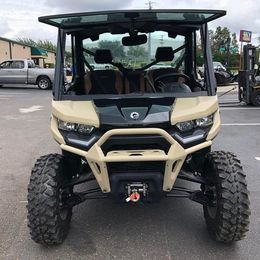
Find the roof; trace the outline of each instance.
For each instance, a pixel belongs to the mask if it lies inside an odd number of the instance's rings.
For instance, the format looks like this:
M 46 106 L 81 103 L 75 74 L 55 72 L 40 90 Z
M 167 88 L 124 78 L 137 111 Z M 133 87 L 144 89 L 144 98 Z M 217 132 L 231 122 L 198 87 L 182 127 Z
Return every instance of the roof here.
M 204 24 L 223 16 L 226 15 L 226 11 L 222 10 L 200 10 L 178 9 L 159 9 L 161 10 L 154 9 L 150 10 L 144 9 L 146 10 L 128 10 L 106 11 L 92 12 L 78 13 L 64 14 L 48 16 L 39 17 L 39 21 L 50 25 L 65 29 L 67 29 L 79 27 L 83 27 L 87 25 L 93 26 L 97 25 L 119 23 L 128 23 L 133 20 L 139 22 L 152 22 L 180 24 L 184 25 L 185 24 L 199 25 Z
M 32 48 L 37 48 L 42 50 L 46 52 L 46 51 L 49 52 L 55 53 L 55 51 L 45 49 L 37 47 L 38 46 L 33 46 L 25 43 L 19 42 L 11 39 L 3 38 L 5 37 L 0 37 L 0 40 L 13 43 L 23 46 L 26 46 Z
M 4 38 L 5 37 L 0 37 L 0 40 L 9 42 L 21 45 L 24 46 L 31 47 L 33 46 L 23 43 L 10 39 Z
M 48 54 L 48 51 L 44 49 L 37 47 L 31 47 L 31 54 L 34 56 L 46 56 L 47 58 Z

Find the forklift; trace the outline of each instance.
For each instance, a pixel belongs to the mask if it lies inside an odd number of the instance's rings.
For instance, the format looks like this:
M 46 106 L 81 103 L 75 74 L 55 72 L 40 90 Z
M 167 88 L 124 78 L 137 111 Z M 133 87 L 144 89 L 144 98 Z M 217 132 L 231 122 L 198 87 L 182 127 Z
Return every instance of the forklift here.
M 260 106 L 260 81 L 258 80 L 260 75 L 259 53 L 259 49 L 251 44 L 248 44 L 243 47 L 243 57 L 242 70 L 239 71 L 238 84 L 238 97 L 240 102 L 245 102 L 247 105 Z

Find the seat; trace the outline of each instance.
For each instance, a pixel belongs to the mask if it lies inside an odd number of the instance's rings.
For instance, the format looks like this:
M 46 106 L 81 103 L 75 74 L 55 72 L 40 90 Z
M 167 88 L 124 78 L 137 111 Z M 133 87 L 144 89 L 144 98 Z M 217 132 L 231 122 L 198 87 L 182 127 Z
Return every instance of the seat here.
M 123 90 L 123 79 L 121 73 L 121 72 L 114 70 L 97 70 L 95 71 L 89 71 L 85 74 L 84 79 L 85 94 L 122 94 Z
M 95 70 L 87 71 L 87 72 L 84 77 L 84 85 L 85 93 L 88 94 L 121 94 L 123 91 L 123 80 L 122 73 L 119 71 L 110 69 L 107 69 L 103 70 Z M 97 64 L 111 64 L 113 59 L 110 50 L 106 49 L 99 49 L 95 51 L 94 59 Z
M 125 89 L 125 94 L 134 93 L 134 92 L 139 93 L 143 93 L 145 92 L 145 88 L 146 84 L 144 76 L 142 72 L 136 71 L 131 71 L 130 73 L 129 71 L 125 77 L 124 81 Z

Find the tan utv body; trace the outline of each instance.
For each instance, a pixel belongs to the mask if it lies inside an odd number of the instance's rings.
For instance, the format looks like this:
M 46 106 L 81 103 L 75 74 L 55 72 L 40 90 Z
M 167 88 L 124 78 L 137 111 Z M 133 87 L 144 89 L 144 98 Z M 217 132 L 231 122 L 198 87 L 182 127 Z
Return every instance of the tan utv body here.
M 219 132 L 221 124 L 207 25 L 211 21 L 225 15 L 225 11 L 217 10 L 130 10 L 126 11 L 108 11 L 39 17 L 40 21 L 59 28 L 57 56 L 53 94 L 51 122 L 51 133 L 61 149 L 61 154 L 51 154 L 40 157 L 33 168 L 28 190 L 28 224 L 32 239 L 38 243 L 50 245 L 62 243 L 68 234 L 73 207 L 90 199 L 112 199 L 120 203 L 157 202 L 165 198 L 187 198 L 202 205 L 208 231 L 213 239 L 220 242 L 231 242 L 243 239 L 248 230 L 250 210 L 247 186 L 241 163 L 235 154 L 222 151 L 211 151 L 212 142 Z M 67 38 L 71 38 L 72 62 L 72 79 L 70 83 L 65 81 L 63 70 Z M 204 79 L 200 79 L 197 75 L 198 64 L 196 50 L 199 43 L 203 51 Z M 199 184 L 199 188 L 192 190 L 178 185 L 178 180 Z M 160 34 L 164 36 L 165 46 L 159 38 Z M 81 189 L 75 189 L 76 185 L 81 185 Z
M 171 191 L 176 179 L 187 156 L 195 152 L 211 146 L 213 138 L 215 138 L 220 129 L 220 119 L 217 96 L 212 97 L 200 97 L 185 99 L 178 98 L 172 107 L 171 116 L 171 124 L 174 125 L 180 122 L 202 118 L 209 115 L 214 115 L 214 121 L 205 141 L 192 147 L 185 149 L 165 131 L 159 128 L 142 128 L 120 129 L 115 129 L 107 131 L 92 147 L 89 151 L 83 150 L 67 145 L 59 131 L 57 120 L 60 119 L 67 122 L 90 125 L 97 127 L 100 125 L 98 116 L 96 112 L 94 104 L 90 101 L 52 101 L 52 110 L 51 129 L 54 139 L 59 143 L 62 150 L 84 157 L 87 161 L 102 191 L 106 193 L 111 191 L 106 163 L 111 162 L 155 161 L 165 161 L 165 167 L 163 185 L 163 191 L 167 192 Z M 130 135 L 128 134 L 139 135 L 143 135 L 156 134 L 160 135 L 170 143 L 171 147 L 167 153 L 159 149 L 149 150 L 128 150 L 110 151 L 105 157 L 101 147 L 103 143 L 113 135 Z M 193 111 L 192 115 L 189 110 Z

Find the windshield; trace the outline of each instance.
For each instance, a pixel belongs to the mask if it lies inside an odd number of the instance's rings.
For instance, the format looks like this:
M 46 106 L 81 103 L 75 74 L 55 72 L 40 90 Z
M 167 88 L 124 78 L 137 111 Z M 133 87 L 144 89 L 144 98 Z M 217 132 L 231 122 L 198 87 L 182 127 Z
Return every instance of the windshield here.
M 131 46 L 124 46 L 122 43 L 122 38 L 128 36 L 128 34 L 113 35 L 110 33 L 105 33 L 100 35 L 98 40 L 92 41 L 90 38 L 83 40 L 83 47 L 87 50 L 94 53 L 99 49 L 106 49 L 111 51 L 112 57 L 114 63 L 120 63 L 126 68 L 137 69 L 141 69 L 155 60 L 155 55 L 158 47 L 172 47 L 174 50 L 184 45 L 185 41 L 185 37 L 180 35 L 175 38 L 170 38 L 166 32 L 160 31 L 156 31 L 156 32 L 145 34 L 147 38 L 147 42 L 141 45 Z M 185 50 L 181 48 L 181 50 L 175 53 L 173 60 L 165 61 L 161 61 L 148 68 L 150 69 L 159 68 L 163 68 L 176 67 L 179 60 L 183 58 Z M 98 64 L 96 63 L 93 55 L 90 55 L 85 52 L 85 57 L 86 61 L 90 64 L 92 68 L 96 70 L 105 69 L 116 69 L 113 65 L 109 64 Z
M 153 25 L 152 32 L 142 32 L 148 28 L 146 24 L 138 25 L 132 24 L 139 27 L 136 29 L 130 25 L 126 28 L 115 27 L 86 29 L 75 33 L 74 31 L 67 33 L 71 37 L 71 41 L 66 41 L 67 45 L 65 54 L 71 51 L 72 55 L 71 60 L 64 66 L 67 73 L 71 74 L 67 77 L 67 83 L 63 91 L 63 95 L 69 99 L 73 96 L 86 96 L 89 100 L 103 97 L 124 95 L 129 97 L 139 95 L 152 97 L 151 96 L 201 95 L 201 91 L 207 93 L 207 87 L 204 81 L 198 78 L 196 66 L 196 49 L 202 44 L 201 40 L 196 43 L 197 32 L 197 28 L 187 27 L 174 27 L 167 25 Z M 126 32 L 116 34 L 117 30 Z M 66 68 L 70 68 L 69 72 Z

